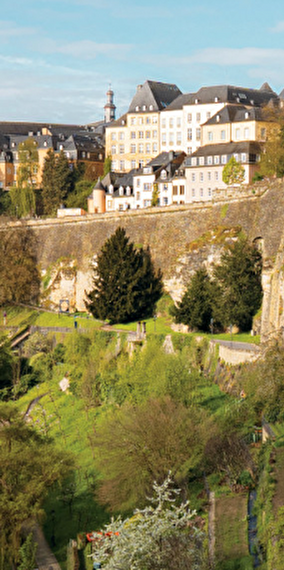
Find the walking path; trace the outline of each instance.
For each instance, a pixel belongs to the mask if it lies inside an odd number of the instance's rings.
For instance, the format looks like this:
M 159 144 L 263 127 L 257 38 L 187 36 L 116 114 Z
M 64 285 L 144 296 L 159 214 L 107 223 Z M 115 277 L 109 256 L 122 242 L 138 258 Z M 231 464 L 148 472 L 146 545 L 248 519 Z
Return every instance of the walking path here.
M 62 570 L 59 564 L 51 550 L 44 536 L 43 532 L 38 523 L 29 521 L 24 525 L 23 529 L 25 536 L 31 532 L 32 532 L 34 541 L 37 545 L 36 558 L 37 570 Z

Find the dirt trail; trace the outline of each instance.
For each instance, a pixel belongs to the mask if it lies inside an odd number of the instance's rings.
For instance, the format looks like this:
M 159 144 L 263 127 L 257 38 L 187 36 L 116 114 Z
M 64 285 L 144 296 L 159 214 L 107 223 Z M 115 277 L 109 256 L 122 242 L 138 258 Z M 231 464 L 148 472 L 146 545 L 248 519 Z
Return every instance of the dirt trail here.
M 39 525 L 35 524 L 32 529 L 33 535 L 34 540 L 38 545 L 36 556 L 37 570 L 61 570 L 61 568 L 57 561 L 48 544 Z

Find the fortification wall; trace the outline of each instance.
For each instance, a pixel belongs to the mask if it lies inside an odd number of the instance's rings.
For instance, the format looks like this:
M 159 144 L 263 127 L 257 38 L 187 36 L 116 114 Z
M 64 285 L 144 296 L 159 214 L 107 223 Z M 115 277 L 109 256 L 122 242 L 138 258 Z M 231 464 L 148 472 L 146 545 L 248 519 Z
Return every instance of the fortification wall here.
M 25 223 L 34 230 L 39 266 L 47 284 L 44 295 L 46 303 L 57 304 L 60 298 L 70 297 L 72 306 L 80 309 L 84 308 L 84 294 L 91 286 L 91 264 L 106 239 L 110 237 L 118 226 L 123 226 L 132 241 L 137 245 L 150 246 L 154 261 L 162 270 L 166 287 L 175 300 L 179 299 L 191 274 L 203 264 L 208 267 L 219 258 L 221 250 L 227 238 L 234 236 L 241 228 L 251 241 L 258 240 L 263 250 L 264 267 L 263 271 L 264 299 L 262 325 L 263 331 L 268 334 L 275 322 L 279 323 L 279 312 L 282 307 L 283 295 L 279 293 L 279 287 L 283 289 L 282 266 L 284 260 L 278 256 L 284 247 L 282 239 L 284 224 L 284 184 L 277 182 L 269 186 L 263 185 L 258 190 L 237 198 L 236 194 L 209 204 L 198 204 L 96 215 L 65 219 L 32 220 Z M 277 258 L 277 265 L 277 280 L 275 274 L 275 262 Z

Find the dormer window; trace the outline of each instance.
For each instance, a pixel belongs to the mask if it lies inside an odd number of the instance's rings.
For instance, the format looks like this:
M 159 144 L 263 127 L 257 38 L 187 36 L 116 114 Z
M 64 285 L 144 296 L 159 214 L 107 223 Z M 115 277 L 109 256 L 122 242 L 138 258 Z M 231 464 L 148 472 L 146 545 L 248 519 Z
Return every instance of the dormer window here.
M 143 105 L 142 109 L 144 110 L 142 111 L 146 111 L 146 107 L 147 109 L 146 105 Z
M 166 179 L 167 177 L 167 171 L 166 170 L 162 170 L 161 173 L 161 179 Z
M 140 106 L 136 106 L 135 108 L 136 112 L 138 112 L 140 108 L 138 107 Z
M 126 192 L 127 196 L 130 196 L 131 192 L 131 188 L 128 186 L 127 185 Z
M 196 97 L 195 102 L 196 105 L 197 103 L 198 105 L 199 101 Z
M 47 141 L 44 141 L 43 145 L 45 146 L 43 147 L 47 147 Z
M 250 101 L 251 106 L 252 105 L 254 105 L 254 101 L 252 98 Z
M 214 99 L 214 101 L 216 104 L 219 100 L 220 99 L 216 96 Z
M 220 115 L 217 115 L 216 117 L 216 121 L 219 122 L 220 122 Z
M 109 193 L 112 194 L 113 194 L 113 191 L 114 189 L 112 184 L 110 184 L 109 187 Z
M 124 192 L 124 189 L 121 185 L 119 188 L 119 196 L 123 196 Z
M 153 111 L 153 105 L 150 105 L 149 108 L 150 111 Z
M 62 151 L 63 151 L 63 145 L 59 145 L 59 150 Z
M 245 112 L 245 119 L 248 119 L 249 117 L 249 112 Z

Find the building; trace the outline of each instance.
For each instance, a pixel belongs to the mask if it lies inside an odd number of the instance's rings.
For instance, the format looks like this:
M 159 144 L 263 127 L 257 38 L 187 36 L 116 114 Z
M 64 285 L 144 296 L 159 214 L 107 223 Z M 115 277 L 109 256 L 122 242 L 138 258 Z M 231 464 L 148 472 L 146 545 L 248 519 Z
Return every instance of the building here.
M 208 145 L 203 146 L 186 158 L 184 162 L 186 185 L 186 203 L 211 201 L 214 196 L 214 189 L 220 189 L 227 188 L 227 184 L 224 183 L 222 179 L 223 168 L 233 156 L 244 168 L 244 184 L 250 184 L 254 175 L 257 170 L 261 151 L 261 146 L 259 142 L 253 141 L 242 141 L 240 142 L 232 142 Z
M 112 156 L 112 169 L 116 172 L 126 172 L 133 169 L 142 167 L 160 153 L 160 112 L 164 109 L 182 93 L 177 86 L 172 84 L 157 82 L 148 80 L 142 85 L 138 85 L 137 90 L 129 106 L 127 113 L 106 127 L 106 156 Z

